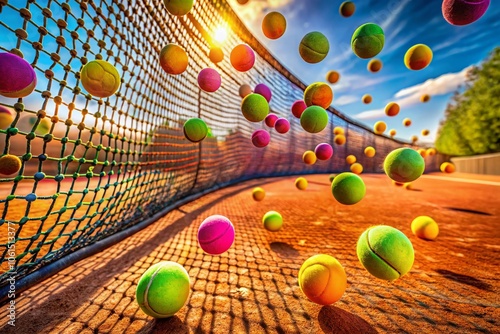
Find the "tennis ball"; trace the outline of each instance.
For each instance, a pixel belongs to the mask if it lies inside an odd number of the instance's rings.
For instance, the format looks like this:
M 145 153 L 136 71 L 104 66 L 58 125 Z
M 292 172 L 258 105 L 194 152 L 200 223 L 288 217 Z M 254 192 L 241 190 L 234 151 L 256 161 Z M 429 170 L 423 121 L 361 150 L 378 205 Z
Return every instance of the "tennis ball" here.
M 311 32 L 305 35 L 302 39 L 299 46 L 299 52 L 303 60 L 308 63 L 318 63 L 322 61 L 327 55 L 329 51 L 330 46 L 328 40 L 325 35 L 319 32 L 315 31 L 316 32 Z
M 248 3 L 249 0 L 237 0 L 237 1 L 240 5 L 244 5 L 244 4 Z
M 252 190 L 252 196 L 254 200 L 259 202 L 263 200 L 265 197 L 265 191 L 264 189 L 260 187 L 257 187 Z
M 356 29 L 352 36 L 351 43 L 352 49 L 355 54 L 360 58 L 365 59 L 371 58 L 375 56 L 381 52 L 384 46 L 385 38 L 384 33 L 381 27 L 375 24 L 371 23 L 367 23 L 362 25 Z
M 429 135 L 430 131 L 427 129 L 423 129 L 421 132 L 422 136 L 426 136 Z
M 436 150 L 434 148 L 430 148 L 428 149 L 427 150 L 427 155 L 432 156 L 436 154 Z
M 337 83 L 340 78 L 340 74 L 336 71 L 332 70 L 328 72 L 326 76 L 326 80 L 330 83 L 333 84 Z
M 262 22 L 262 30 L 264 34 L 267 38 L 275 40 L 281 37 L 285 32 L 287 24 L 285 17 L 281 13 L 277 12 L 271 12 L 266 14 Z
M 329 177 L 330 182 L 333 182 L 334 178 L 335 180 L 336 174 L 330 174 Z
M 0 53 L 0 95 L 10 98 L 22 98 L 31 94 L 35 89 L 37 82 L 37 78 L 36 73 L 32 66 L 24 59 L 14 54 L 8 53 Z
M 425 170 L 425 162 L 421 155 L 416 151 L 410 148 L 398 148 L 389 153 L 386 157 L 384 163 L 384 170 L 391 180 L 402 182 L 411 182 L 419 178 Z
M 86 91 L 92 95 L 97 97 L 104 98 L 112 96 L 120 87 L 120 76 L 116 68 L 109 62 L 102 60 L 93 60 L 84 65 L 80 74 L 81 82 Z
M 268 131 L 261 129 L 254 131 L 251 138 L 253 145 L 258 148 L 262 148 L 267 146 L 270 142 L 270 135 Z
M 233 244 L 235 237 L 235 230 L 233 225 L 228 218 L 220 215 L 212 215 L 204 220 L 201 224 L 198 230 L 198 242 L 203 251 L 211 255 L 219 255 L 227 251 Z
M 265 124 L 269 127 L 273 128 L 274 127 L 276 122 L 279 118 L 277 115 L 273 114 L 268 114 L 265 119 Z
M 395 129 L 391 129 L 389 132 L 389 135 L 392 137 L 394 137 L 397 133 Z
M 290 124 L 288 120 L 284 118 L 280 118 L 276 121 L 275 126 L 275 128 L 278 133 L 283 134 L 287 133 L 290 129 Z
M 438 225 L 435 220 L 430 217 L 426 216 L 419 216 L 412 221 L 411 225 L 411 229 L 414 235 L 422 239 L 431 240 L 435 240 L 439 233 L 439 229 Z
M 302 190 L 306 190 L 306 189 L 308 185 L 308 181 L 304 177 L 300 177 L 295 180 L 295 185 L 297 189 Z
M 269 112 L 269 105 L 266 99 L 260 94 L 253 93 L 248 95 L 243 99 L 241 104 L 241 108 L 243 115 L 248 121 L 253 122 L 260 122 L 265 119 Z
M 316 82 L 308 86 L 304 92 L 304 101 L 308 107 L 314 105 L 319 106 L 325 109 L 329 107 L 333 100 L 333 92 L 331 88 L 328 84 L 320 82 Z
M 368 94 L 366 94 L 362 96 L 362 102 L 366 104 L 370 104 L 372 101 L 372 96 Z
M 292 105 L 291 109 L 292 113 L 295 117 L 300 119 L 301 116 L 304 111 L 307 107 L 307 106 L 303 100 L 296 100 Z
M 253 92 L 251 88 L 248 84 L 244 84 L 240 86 L 239 90 L 239 94 L 241 98 L 245 98 L 245 97 Z
M 192 118 L 184 123 L 183 130 L 185 137 L 190 141 L 194 143 L 200 142 L 207 136 L 208 132 L 208 128 L 206 124 L 202 119 L 198 118 Z
M 371 158 L 375 156 L 376 152 L 376 151 L 373 147 L 369 146 L 365 148 L 364 153 L 366 156 Z
M 453 25 L 460 26 L 467 25 L 472 23 L 476 21 L 484 15 L 490 4 L 490 0 L 444 0 L 442 3 L 442 12 L 443 16 L 447 22 Z
M 424 103 L 428 102 L 430 99 L 430 95 L 426 94 L 425 94 L 421 96 L 420 99 L 421 102 Z
M 402 123 L 405 127 L 409 127 L 412 123 L 411 119 L 407 118 L 405 118 L 402 122 Z
M 315 154 L 318 160 L 327 160 L 331 158 L 333 154 L 333 150 L 332 146 L 327 143 L 321 143 L 317 145 L 315 149 Z
M 4 175 L 8 175 L 16 173 L 21 169 L 22 163 L 19 157 L 9 154 L 7 154 L 0 157 L 0 174 Z
M 347 279 L 344 269 L 337 259 L 329 255 L 321 254 L 317 254 L 307 259 L 302 265 L 298 274 L 298 283 L 301 290 L 311 302 L 321 305 L 329 305 L 334 303 L 340 299 L 344 293 L 347 285 Z
M 332 183 L 331 187 L 332 193 L 335 199 L 340 203 L 346 205 L 352 205 L 357 203 L 362 200 L 366 192 L 366 188 L 364 183 L 362 179 L 357 175 L 353 173 L 348 172 L 344 172 L 336 176 Z
M 190 282 L 188 273 L 184 267 L 176 262 L 168 261 L 162 261 L 152 266 L 146 270 L 139 280 L 136 290 L 136 299 L 142 311 L 148 315 L 157 318 L 166 318 L 172 316 L 183 307 L 188 298 L 190 291 Z
M 239 44 L 232 49 L 230 56 L 230 63 L 237 71 L 241 72 L 245 72 L 251 69 L 255 62 L 255 54 L 253 50 L 249 46 L 245 44 Z
M 316 163 L 317 159 L 315 152 L 308 150 L 309 151 L 305 151 L 302 157 L 303 162 L 309 165 L 312 165 Z
M 176 44 L 168 44 L 160 51 L 160 64 L 165 72 L 171 75 L 177 75 L 183 73 L 187 69 L 188 63 L 188 56 L 185 50 L 180 46 Z
M 279 213 L 275 211 L 269 211 L 263 216 L 262 220 L 264 228 L 269 231 L 274 232 L 275 232 L 281 229 L 283 224 L 283 219 L 280 213 Z
M 447 162 L 445 162 L 440 165 L 440 170 L 444 173 L 451 173 L 455 172 L 455 165 L 453 163 Z
M 368 64 L 367 67 L 368 71 L 372 72 L 373 73 L 379 72 L 382 69 L 383 65 L 382 61 L 381 61 L 378 59 L 371 59 Z
M 418 149 L 417 151 L 424 159 L 427 155 L 427 153 L 426 149 Z
M 7 129 L 11 125 L 14 120 L 15 116 L 15 111 L 1 105 L 0 106 L 0 129 Z
M 178 16 L 182 16 L 187 14 L 192 9 L 194 2 L 194 0 L 164 0 L 164 3 L 168 12 L 172 15 Z
M 51 126 L 51 122 L 50 120 L 46 118 L 42 118 L 38 124 L 35 130 L 35 133 L 39 135 L 44 135 L 48 133 L 49 133 Z M 36 123 L 39 117 L 33 116 L 28 119 L 28 123 L 33 127 Z
M 387 104 L 385 108 L 385 114 L 390 117 L 392 117 L 398 115 L 400 111 L 400 105 L 394 102 L 391 102 Z
M 262 95 L 267 101 L 269 103 L 272 97 L 272 92 L 270 88 L 267 85 L 263 84 L 259 84 L 255 86 L 254 93 Z
M 335 127 L 333 131 L 334 135 L 344 135 L 344 129 L 342 127 L 336 126 L 338 127 Z
M 210 68 L 206 68 L 202 70 L 201 70 L 199 74 L 197 79 L 199 87 L 204 91 L 209 93 L 217 91 L 220 88 L 221 84 L 221 77 L 219 73 L 214 69 Z
M 410 138 L 413 143 L 417 142 L 418 140 L 418 136 L 414 135 Z
M 320 132 L 325 129 L 328 123 L 328 115 L 325 109 L 321 107 L 317 106 L 311 106 L 306 108 L 302 114 L 300 118 L 300 123 L 304 130 L 310 133 L 316 133 Z
M 379 121 L 374 124 L 374 133 L 377 134 L 383 134 L 385 131 L 387 127 L 386 123 L 382 121 Z
M 420 70 L 426 68 L 431 62 L 433 57 L 433 53 L 431 49 L 426 45 L 422 44 L 418 44 L 411 47 L 406 53 L 404 57 L 404 62 L 406 67 L 411 70 Z
M 403 186 L 403 188 L 407 190 L 411 190 L 413 189 L 412 184 L 411 182 L 407 182 L 409 183 L 404 183 Z
M 353 155 L 348 155 L 346 158 L 346 160 L 347 164 L 351 165 L 356 162 L 356 157 Z
M 222 61 L 224 57 L 223 49 L 218 46 L 213 46 L 210 48 L 209 55 L 209 59 L 214 63 L 218 63 Z
M 339 134 L 334 137 L 334 141 L 336 145 L 344 145 L 346 141 L 346 137 L 342 134 Z
M 363 166 L 359 163 L 353 163 L 350 167 L 351 172 L 358 175 L 362 173 L 363 171 Z
M 340 15 L 346 18 L 347 18 L 353 15 L 355 11 L 355 5 L 353 2 L 349 1 L 346 1 L 342 3 L 339 8 Z
M 369 228 L 362 233 L 357 243 L 357 255 L 360 262 L 367 271 L 374 276 L 381 279 L 391 281 L 398 279 L 410 271 L 414 261 L 414 252 L 412 244 L 405 234 L 397 229 L 390 226 L 378 225 Z

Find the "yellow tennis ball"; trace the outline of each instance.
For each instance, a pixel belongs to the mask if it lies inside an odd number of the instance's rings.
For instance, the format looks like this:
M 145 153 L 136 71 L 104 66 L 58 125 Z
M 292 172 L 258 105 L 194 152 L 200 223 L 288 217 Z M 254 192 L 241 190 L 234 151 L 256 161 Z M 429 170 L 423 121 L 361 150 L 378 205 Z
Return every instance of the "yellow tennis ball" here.
M 339 134 L 334 137 L 334 141 L 336 145 L 341 145 L 345 144 L 346 140 L 346 138 L 343 134 Z
M 362 173 L 363 171 L 363 166 L 359 163 L 353 163 L 350 167 L 351 172 L 358 175 Z
M 391 129 L 389 132 L 389 135 L 392 137 L 394 137 L 396 134 L 397 133 L 395 129 Z
M 112 96 L 120 88 L 121 79 L 117 69 L 109 62 L 102 60 L 94 60 L 87 63 L 82 69 L 80 75 L 81 82 L 85 90 L 92 95 L 97 97 L 104 98 Z
M 403 186 L 403 188 L 407 190 L 411 190 L 413 189 L 412 184 L 411 182 L 407 182 L 409 183 L 404 183 Z
M 5 156 L 0 157 L 0 174 L 4 175 L 8 175 L 16 173 L 21 169 L 22 163 L 19 157 L 9 154 L 3 155 Z
M 1 105 L 0 106 L 0 129 L 7 129 L 12 123 L 15 117 L 15 111 Z
M 369 146 L 365 148 L 364 152 L 367 157 L 371 157 L 370 158 L 375 156 L 376 152 L 376 151 L 373 147 Z
M 336 126 L 338 127 L 335 127 L 333 131 L 334 135 L 344 135 L 344 129 L 342 127 Z
M 264 189 L 260 187 L 255 187 L 252 192 L 252 196 L 255 201 L 262 201 L 265 197 L 265 191 Z
M 404 57 L 404 62 L 406 67 L 411 70 L 420 70 L 426 68 L 431 62 L 433 58 L 433 53 L 431 49 L 426 45 L 422 44 L 418 44 L 411 47 L 406 53 Z
M 424 159 L 427 155 L 427 150 L 425 149 L 418 149 L 417 151 Z
M 176 44 L 168 44 L 160 51 L 160 64 L 164 71 L 171 75 L 177 75 L 183 73 L 187 69 L 188 63 L 188 56 L 185 50 L 180 46 Z
M 222 48 L 218 46 L 214 46 L 210 48 L 209 55 L 209 59 L 214 63 L 218 63 L 222 61 L 224 57 L 224 54 Z
M 367 94 L 366 94 L 362 96 L 362 102 L 366 104 L 370 104 L 372 101 L 373 100 L 371 95 Z
M 429 135 L 430 131 L 427 129 L 423 129 L 421 132 L 422 136 L 426 136 Z
M 428 156 L 432 156 L 436 154 L 436 150 L 434 148 L 431 148 L 427 149 L 427 154 Z
M 304 152 L 303 157 L 302 155 L 303 162 L 309 165 L 314 165 L 317 160 L 317 158 L 315 152 L 313 151 L 307 150 L 309 151 Z
M 304 177 L 300 177 L 295 180 L 295 186 L 300 190 L 306 190 L 306 189 L 308 185 L 308 181 Z
M 379 121 L 374 124 L 374 130 L 375 134 L 383 134 L 387 128 L 387 127 L 386 123 L 382 121 Z
M 354 155 L 350 155 L 346 157 L 346 162 L 350 165 L 354 164 L 356 161 L 356 157 Z
M 400 111 L 400 107 L 397 103 L 393 102 L 391 102 L 387 104 L 385 108 L 385 114 L 390 117 L 392 117 L 398 115 Z
M 404 123 L 402 124 L 406 127 L 409 127 L 412 123 L 411 119 L 407 118 L 405 118 L 402 123 Z
M 414 235 L 415 235 L 419 238 L 429 240 L 435 240 L 439 233 L 439 227 L 435 220 L 430 217 L 426 216 L 419 216 L 412 221 L 411 225 L 411 229 Z

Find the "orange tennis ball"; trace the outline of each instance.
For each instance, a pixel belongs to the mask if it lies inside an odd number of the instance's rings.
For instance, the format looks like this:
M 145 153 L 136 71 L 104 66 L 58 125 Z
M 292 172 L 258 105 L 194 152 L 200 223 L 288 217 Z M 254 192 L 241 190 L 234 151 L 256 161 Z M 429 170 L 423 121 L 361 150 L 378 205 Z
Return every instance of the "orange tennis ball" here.
M 426 94 L 425 94 L 420 97 L 420 101 L 423 103 L 428 102 L 430 99 L 430 95 Z
M 260 187 L 257 187 L 252 190 L 252 196 L 255 201 L 262 201 L 265 197 L 265 191 L 264 189 Z
M 249 70 L 254 66 L 255 60 L 255 54 L 251 47 L 245 44 L 240 44 L 235 46 L 231 52 L 230 57 L 230 63 L 236 70 L 241 72 L 245 72 Z
M 222 61 L 224 57 L 223 49 L 217 46 L 214 46 L 210 48 L 209 55 L 209 59 L 214 63 L 218 63 Z
M 331 88 L 328 84 L 320 82 L 316 82 L 308 86 L 304 92 L 304 101 L 308 107 L 314 105 L 319 106 L 325 109 L 329 107 L 333 100 L 333 92 Z
M 390 117 L 392 117 L 398 115 L 400 111 L 400 107 L 397 103 L 393 102 L 391 102 L 387 104 L 385 108 L 385 114 Z
M 430 217 L 426 216 L 419 216 L 412 221 L 411 225 L 411 229 L 414 235 L 415 235 L 419 238 L 427 240 L 435 240 L 439 233 L 439 227 L 435 220 Z
M 387 127 L 386 123 L 382 121 L 379 121 L 374 124 L 374 130 L 375 134 L 382 134 L 386 131 Z
M 427 150 L 425 149 L 418 149 L 417 151 L 424 159 L 427 155 Z
M 389 132 L 389 135 L 392 137 L 394 137 L 396 134 L 397 133 L 395 129 L 391 129 Z
M 362 173 L 363 171 L 363 166 L 359 163 L 353 163 L 350 167 L 351 172 L 358 175 Z
M 343 134 L 339 134 L 334 137 L 334 141 L 336 145 L 341 145 L 345 144 L 346 140 L 346 138 Z
M 418 140 L 418 136 L 414 135 L 410 138 L 413 143 L 417 142 Z
M 309 150 L 305 152 L 304 153 L 302 157 L 303 162 L 309 165 L 314 165 L 317 160 L 317 158 L 315 152 Z
M 187 69 L 188 63 L 188 56 L 185 50 L 180 46 L 176 44 L 168 44 L 160 51 L 160 64 L 164 71 L 171 75 L 177 75 L 183 73 Z
M 366 95 L 363 95 L 362 100 L 362 102 L 366 104 L 370 104 L 372 101 L 372 96 L 368 94 L 364 94 Z
M 422 136 L 426 136 L 429 135 L 430 131 L 427 129 L 423 129 L 421 132 Z
M 340 5 L 339 10 L 340 15 L 346 18 L 347 18 L 353 15 L 355 11 L 356 8 L 354 3 L 350 1 L 345 1 Z
M 333 84 L 337 83 L 340 78 L 340 74 L 336 71 L 332 70 L 327 73 L 326 78 L 329 83 Z
M 239 90 L 239 94 L 241 98 L 245 98 L 248 95 L 252 93 L 253 93 L 253 91 L 250 85 L 246 84 L 244 84 L 240 86 Z
M 427 154 L 428 156 L 432 156 L 436 154 L 436 150 L 434 148 L 431 148 L 427 149 Z
M 370 158 L 375 156 L 376 152 L 376 151 L 373 147 L 369 146 L 365 148 L 364 152 L 367 157 L 371 157 Z
M 306 189 L 308 185 L 308 181 L 304 177 L 300 177 L 295 180 L 295 185 L 297 189 L 302 190 L 306 190 Z
M 344 135 L 344 129 L 342 127 L 336 126 L 338 127 L 335 127 L 333 131 L 334 135 Z
M 0 174 L 4 175 L 8 175 L 16 173 L 21 169 L 22 163 L 18 156 L 7 154 L 0 157 Z
M 431 49 L 426 45 L 422 44 L 418 44 L 411 47 L 406 53 L 404 57 L 404 62 L 406 67 L 411 70 L 420 70 L 426 68 L 431 62 L 433 57 L 433 53 Z
M 262 22 L 262 30 L 264 34 L 267 38 L 275 40 L 281 37 L 285 32 L 287 24 L 285 17 L 281 13 L 277 12 L 271 12 L 266 14 Z
M 381 61 L 378 59 L 371 59 L 368 64 L 367 67 L 368 71 L 372 72 L 373 73 L 379 72 L 382 69 L 383 65 L 382 61 Z
M 0 105 L 0 129 L 7 129 L 12 123 L 15 117 L 15 111 L 14 111 L 9 108 Z
M 405 127 L 409 127 L 412 123 L 411 119 L 407 118 L 405 118 L 402 122 Z
M 455 172 L 455 165 L 453 163 L 447 162 L 445 162 L 440 165 L 440 170 L 444 173 L 451 173 Z
M 346 157 L 346 162 L 350 165 L 354 164 L 356 161 L 356 157 L 354 155 L 350 155 Z

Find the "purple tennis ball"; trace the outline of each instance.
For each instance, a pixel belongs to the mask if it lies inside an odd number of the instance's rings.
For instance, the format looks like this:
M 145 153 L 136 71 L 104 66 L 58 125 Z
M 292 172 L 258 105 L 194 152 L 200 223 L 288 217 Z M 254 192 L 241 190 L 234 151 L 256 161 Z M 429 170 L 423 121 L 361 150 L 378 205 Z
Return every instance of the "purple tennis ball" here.
M 35 89 L 37 82 L 36 74 L 32 66 L 24 59 L 16 55 L 9 53 L 0 53 L 0 95 L 11 98 L 22 98 L 31 94 Z
M 235 236 L 234 226 L 228 218 L 220 215 L 212 215 L 204 220 L 201 224 L 198 231 L 198 241 L 201 248 L 207 253 L 211 255 L 219 255 L 227 251 L 233 244 Z
M 333 154 L 333 149 L 331 145 L 327 143 L 320 143 L 322 144 L 318 144 L 315 149 L 315 152 L 317 159 L 322 160 L 327 160 L 331 158 Z
M 255 147 L 262 148 L 267 146 L 270 142 L 270 134 L 266 130 L 260 129 L 255 131 L 252 135 L 252 142 Z
M 307 107 L 306 103 L 302 100 L 298 100 L 293 103 L 291 108 L 292 112 L 292 113 L 295 117 L 300 119 L 301 116 L 304 111 Z
M 265 123 L 268 127 L 272 127 L 271 128 L 275 126 L 275 124 L 279 117 L 277 115 L 273 114 L 268 114 L 265 119 Z
M 207 92 L 214 92 L 218 90 L 220 88 L 221 84 L 221 77 L 219 73 L 214 69 L 210 68 L 206 68 L 202 70 L 201 70 L 198 76 L 198 81 L 199 87 L 203 90 Z
M 276 122 L 275 124 L 275 128 L 277 132 L 283 134 L 287 133 L 290 129 L 290 124 L 288 120 L 284 118 L 279 118 Z
M 476 21 L 484 15 L 490 4 L 490 0 L 444 0 L 442 4 L 442 10 L 443 16 L 446 21 L 453 25 L 460 26 L 467 25 L 472 23 Z
M 254 93 L 262 95 L 268 101 L 266 102 L 270 102 L 272 95 L 271 89 L 267 86 L 264 84 L 259 84 L 255 86 Z

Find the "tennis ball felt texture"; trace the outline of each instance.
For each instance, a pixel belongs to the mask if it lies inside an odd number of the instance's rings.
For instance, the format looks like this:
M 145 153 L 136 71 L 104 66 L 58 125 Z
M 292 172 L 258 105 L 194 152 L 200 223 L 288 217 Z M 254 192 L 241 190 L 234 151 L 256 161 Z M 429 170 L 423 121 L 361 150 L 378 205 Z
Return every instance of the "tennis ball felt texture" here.
M 412 123 L 412 122 L 409 118 L 405 118 L 402 122 L 402 124 L 406 127 L 410 126 Z
M 471 24 L 481 18 L 487 10 L 490 4 L 490 0 L 444 0 L 442 3 L 442 14 L 446 21 L 453 25 L 460 26 Z
M 15 117 L 15 112 L 12 110 L 6 107 L 0 105 L 0 129 L 7 129 L 12 123 Z
M 391 129 L 389 132 L 389 135 L 392 137 L 394 137 L 396 134 L 397 133 L 395 129 Z
M 245 44 L 239 44 L 232 49 L 230 56 L 230 62 L 233 67 L 238 71 L 243 72 L 250 70 L 253 66 L 255 62 L 255 54 L 253 50 L 249 46 Z
M 385 114 L 390 117 L 392 117 L 398 115 L 400 111 L 400 105 L 394 102 L 391 102 L 387 104 L 385 108 Z
M 368 64 L 367 67 L 368 71 L 372 72 L 373 73 L 379 72 L 382 69 L 383 65 L 382 61 L 381 61 L 378 59 L 371 59 Z
M 325 109 L 329 107 L 333 100 L 333 92 L 331 88 L 328 84 L 320 82 L 316 82 L 308 86 L 304 92 L 304 101 L 308 107 L 314 105 L 319 106 Z
M 340 5 L 339 10 L 340 15 L 346 18 L 347 18 L 353 15 L 355 11 L 355 5 L 353 2 L 349 1 L 345 1 Z
M 321 107 L 317 106 L 311 106 L 306 108 L 302 114 L 300 118 L 300 123 L 304 130 L 310 133 L 316 133 L 320 132 L 325 129 L 328 123 L 328 115 L 325 109 Z
M 265 197 L 265 191 L 264 189 L 260 187 L 257 187 L 252 190 L 252 198 L 256 201 L 262 201 Z
M 346 138 L 343 134 L 339 134 L 334 137 L 334 143 L 337 145 L 341 145 L 345 144 L 346 140 Z
M 235 230 L 233 225 L 229 219 L 220 215 L 212 215 L 204 220 L 201 224 L 198 230 L 198 241 L 201 248 L 207 253 L 211 255 L 219 255 L 227 251 L 233 244 L 235 236 Z
M 353 155 L 348 155 L 346 158 L 346 162 L 350 165 L 351 165 L 356 162 L 356 157 Z
M 411 70 L 420 70 L 426 68 L 431 62 L 433 58 L 433 53 L 431 49 L 427 45 L 421 44 L 417 44 L 408 49 L 404 57 L 404 62 L 406 67 Z
M 311 151 L 307 150 L 309 151 L 305 151 L 302 157 L 303 162 L 309 165 L 314 165 L 312 164 L 316 163 L 317 159 L 315 152 Z
M 162 261 L 150 267 L 140 278 L 136 290 L 136 299 L 142 311 L 148 315 L 157 318 L 166 318 L 172 316 L 183 307 L 189 295 L 190 289 L 190 282 L 188 273 L 184 267 L 176 262 L 168 261 Z
M 295 117 L 300 119 L 301 116 L 304 111 L 307 107 L 306 103 L 302 100 L 296 100 L 292 105 L 291 109 L 292 113 Z
M 332 193 L 335 199 L 340 203 L 346 205 L 352 205 L 357 203 L 363 199 L 365 195 L 366 191 L 366 187 L 362 179 L 357 175 L 353 173 L 347 172 L 343 172 L 345 173 L 338 174 L 333 181 L 331 187 Z
M 240 86 L 239 90 L 239 94 L 241 98 L 245 98 L 248 95 L 252 93 L 253 93 L 252 89 L 248 84 L 244 84 Z
M 359 163 L 353 163 L 350 167 L 351 172 L 358 175 L 362 173 L 363 171 L 363 166 Z
M 15 173 L 17 173 L 20 169 L 22 165 L 22 163 L 18 156 L 7 154 L 1 157 L 0 158 L 0 174 L 5 175 L 9 175 Z
M 277 115 L 273 114 L 268 114 L 265 119 L 265 124 L 269 127 L 274 127 L 276 122 L 279 118 Z
M 317 145 L 315 149 L 315 154 L 318 160 L 327 160 L 331 158 L 333 154 L 333 149 L 331 145 L 327 143 L 321 143 Z
M 188 56 L 185 50 L 180 46 L 176 44 L 168 44 L 161 50 L 160 55 L 160 64 L 165 72 L 171 75 L 177 75 L 183 73 L 187 69 L 188 63 Z
M 372 96 L 368 94 L 364 94 L 366 95 L 363 95 L 362 100 L 362 102 L 366 104 L 370 104 L 372 101 Z
M 265 118 L 269 113 L 269 105 L 266 99 L 260 94 L 253 93 L 248 95 L 243 99 L 241 104 L 241 108 L 243 115 L 248 121 L 253 122 L 260 122 L 265 119 Z
M 192 9 L 194 2 L 194 0 L 164 0 L 164 3 L 168 12 L 172 15 L 178 16 L 182 16 L 187 14 Z
M 221 77 L 219 73 L 214 69 L 210 68 L 206 68 L 202 70 L 201 70 L 199 74 L 197 79 L 199 87 L 204 91 L 209 93 L 217 91 L 220 88 L 221 84 Z
M 365 148 L 364 153 L 367 157 L 371 157 L 370 158 L 375 156 L 376 152 L 376 151 L 373 147 L 369 146 Z
M 202 141 L 207 136 L 208 132 L 208 128 L 206 124 L 202 119 L 198 118 L 192 118 L 185 122 L 183 127 L 183 131 L 186 138 L 190 141 L 196 143 Z
M 333 131 L 334 135 L 344 135 L 344 129 L 342 127 L 336 126 L 338 127 L 335 127 Z
M 421 102 L 424 103 L 428 102 L 430 99 L 430 95 L 426 94 L 425 94 L 421 96 L 420 99 Z
M 268 131 L 261 129 L 254 131 L 251 138 L 253 145 L 258 148 L 262 148 L 267 146 L 270 142 L 270 135 Z
M 440 165 L 440 170 L 444 173 L 453 173 L 455 170 L 455 165 L 453 163 L 447 162 L 445 162 Z
M 308 181 L 304 177 L 300 177 L 295 180 L 295 185 L 297 189 L 302 190 L 306 190 L 306 189 L 308 185 Z
M 267 101 L 269 103 L 272 97 L 272 92 L 270 88 L 267 85 L 263 84 L 259 84 L 255 86 L 254 93 L 262 95 Z
M 298 283 L 301 290 L 311 302 L 321 305 L 329 305 L 334 303 L 340 299 L 344 293 L 347 285 L 347 278 L 344 269 L 338 260 L 329 255 L 323 254 L 317 254 L 307 259 L 302 265 L 299 271 L 298 278 Z
M 0 53 L 0 95 L 10 98 L 22 98 L 31 94 L 35 89 L 37 82 L 37 78 L 36 73 L 31 65 L 24 59 L 14 54 L 8 53 Z
M 214 63 L 218 63 L 222 61 L 224 57 L 223 49 L 217 46 L 214 46 L 210 48 L 209 55 L 209 59 Z
M 284 118 L 280 118 L 276 121 L 275 126 L 275 128 L 278 133 L 283 134 L 287 133 L 290 129 L 290 124 L 288 120 Z
M 318 63 L 322 61 L 327 55 L 330 49 L 329 42 L 325 35 L 320 32 L 314 31 L 316 32 L 311 32 L 305 35 L 302 39 L 299 46 L 299 52 L 303 60 L 308 63 Z
M 423 158 L 416 150 L 409 148 L 398 148 L 389 153 L 384 160 L 384 171 L 389 177 L 391 179 L 398 182 L 411 182 L 419 178 L 425 170 L 425 162 Z
M 81 82 L 86 91 L 92 95 L 97 97 L 104 98 L 111 96 L 120 88 L 120 76 L 116 68 L 109 62 L 102 60 L 93 60 L 84 65 L 80 74 Z
M 279 213 L 275 211 L 269 211 L 263 216 L 262 220 L 264 228 L 268 230 L 268 231 L 275 232 L 281 229 L 283 224 L 283 219 L 280 213 Z
M 266 14 L 262 22 L 262 30 L 264 34 L 267 38 L 275 40 L 281 37 L 285 33 L 287 24 L 285 17 L 281 13 L 277 12 L 271 12 Z
M 328 72 L 326 76 L 326 80 L 330 83 L 333 84 L 337 83 L 340 78 L 340 74 L 336 71 L 332 70 Z
M 435 240 L 439 233 L 439 229 L 438 225 L 435 220 L 430 217 L 426 216 L 419 216 L 412 221 L 411 225 L 411 229 L 414 235 L 421 239 L 430 240 Z
M 384 33 L 381 27 L 373 23 L 367 23 L 362 25 L 356 29 L 352 36 L 351 42 L 351 46 L 353 51 L 359 58 L 366 59 L 374 57 L 381 52 L 384 46 L 385 38 Z
M 374 124 L 374 130 L 375 134 L 383 134 L 387 128 L 387 127 L 386 123 L 382 121 L 379 121 Z

